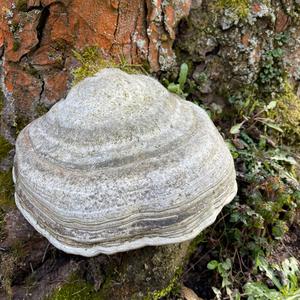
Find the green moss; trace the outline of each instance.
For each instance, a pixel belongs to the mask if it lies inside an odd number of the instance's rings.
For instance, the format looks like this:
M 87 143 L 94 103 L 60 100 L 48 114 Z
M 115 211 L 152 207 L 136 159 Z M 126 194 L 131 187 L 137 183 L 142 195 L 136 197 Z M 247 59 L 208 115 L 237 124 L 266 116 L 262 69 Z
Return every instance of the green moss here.
M 248 0 L 217 0 L 217 7 L 224 9 L 232 9 L 238 16 L 242 18 L 246 17 L 249 13 L 250 5 L 250 1 Z
M 300 100 L 294 92 L 292 87 L 289 83 L 285 82 L 284 87 L 284 92 L 281 94 L 279 94 L 276 100 L 277 101 L 277 105 L 274 112 L 275 116 L 276 123 L 284 130 L 284 138 L 288 143 L 297 145 L 300 141 Z
M 110 267 L 107 274 L 105 277 L 105 281 L 102 283 L 101 288 L 98 293 L 98 299 L 105 299 L 109 298 L 106 296 L 110 294 L 112 289 L 113 289 L 113 284 L 112 286 L 113 281 L 113 277 L 116 276 L 113 269 L 111 268 Z
M 205 232 L 201 232 L 197 237 L 193 239 L 189 246 L 188 251 L 187 259 L 189 259 L 192 254 L 198 249 L 200 243 L 204 243 L 206 238 L 206 234 L 205 233 L 207 232 L 203 231 Z
M 15 52 L 19 50 L 21 45 L 20 40 L 16 39 L 14 39 L 13 46 L 13 51 L 15 51 Z
M 91 46 L 87 47 L 81 51 L 73 51 L 74 56 L 81 66 L 77 68 L 72 71 L 73 77 L 73 84 L 76 84 L 82 80 L 87 77 L 91 77 L 102 69 L 107 68 L 119 68 L 124 71 L 130 74 L 147 73 L 142 65 L 133 65 L 128 63 L 124 58 L 120 58 L 118 63 L 108 59 L 103 58 L 102 54 L 97 46 Z
M 18 135 L 21 131 L 24 128 L 30 123 L 30 119 L 26 116 L 24 116 L 18 115 L 15 120 L 14 126 L 16 131 L 16 135 Z
M 4 171 L 0 172 L 0 241 L 1 241 L 4 235 L 3 230 L 4 223 L 5 211 L 9 208 L 15 205 L 14 201 L 13 200 L 14 187 L 13 183 L 11 170 L 5 172 Z
M 11 169 L 9 170 L 4 172 L 0 172 L 0 207 L 3 208 L 11 206 L 15 205 L 14 204 L 13 198 L 14 190 L 14 186 L 12 178 L 12 174 Z
M 49 110 L 44 104 L 41 103 L 37 104 L 37 105 L 35 109 L 35 112 L 37 116 L 38 117 L 42 116 L 48 112 Z
M 26 72 L 33 76 L 37 78 L 39 78 L 39 73 L 37 69 L 36 70 L 33 66 L 29 66 L 26 68 Z
M 0 134 L 0 161 L 6 157 L 11 149 L 12 149 L 12 145 L 2 136 Z
M 27 9 L 27 0 L 17 0 L 15 4 L 16 5 L 16 9 L 19 11 L 26 11 Z
M 146 300 L 158 300 L 171 294 L 171 293 L 178 294 L 179 288 L 179 280 L 183 270 L 182 268 L 178 268 L 173 278 L 170 282 L 164 289 L 150 293 L 143 299 Z
M 5 212 L 5 208 L 14 205 L 13 196 L 14 187 L 12 177 L 11 170 L 7 170 L 9 171 L 0 171 L 0 241 L 2 237 L 2 230 L 4 219 Z M 5 138 L 0 135 L 0 161 L 7 156 L 9 152 L 12 148 L 12 146 Z
M 4 210 L 1 209 L 1 206 L 0 209 L 0 241 L 3 239 L 4 235 L 3 229 L 4 227 L 4 220 L 5 214 Z
M 72 275 L 68 281 L 67 283 L 66 283 L 55 291 L 47 300 L 99 300 L 103 299 L 103 298 L 99 296 L 99 293 L 94 291 L 93 285 L 80 278 L 76 275 Z

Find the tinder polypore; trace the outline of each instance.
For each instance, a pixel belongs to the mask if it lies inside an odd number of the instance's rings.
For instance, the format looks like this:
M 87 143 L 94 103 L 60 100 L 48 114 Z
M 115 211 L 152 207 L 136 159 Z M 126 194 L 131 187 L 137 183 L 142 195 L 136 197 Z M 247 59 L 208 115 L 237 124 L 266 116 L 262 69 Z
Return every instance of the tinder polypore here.
M 220 134 L 204 110 L 170 92 L 154 79 L 144 75 L 130 75 L 118 69 L 111 68 L 102 70 L 93 77 L 87 78 L 71 89 L 67 97 L 53 106 L 48 113 L 29 124 L 18 136 L 14 164 L 15 198 L 17 206 L 32 226 L 58 248 L 68 253 L 86 256 L 94 256 L 100 253 L 108 254 L 135 249 L 148 245 L 161 245 L 186 241 L 193 238 L 214 221 L 224 205 L 230 202 L 236 194 L 236 178 L 233 160 Z

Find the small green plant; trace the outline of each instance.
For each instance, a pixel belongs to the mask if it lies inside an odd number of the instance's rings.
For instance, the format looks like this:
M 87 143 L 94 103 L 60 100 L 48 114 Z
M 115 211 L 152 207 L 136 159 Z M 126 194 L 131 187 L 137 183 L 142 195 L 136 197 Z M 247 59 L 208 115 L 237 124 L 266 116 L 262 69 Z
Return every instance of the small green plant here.
M 188 71 L 188 66 L 186 63 L 182 63 L 184 64 L 181 64 L 178 81 L 177 83 L 172 82 L 170 83 L 167 82 L 167 87 L 170 92 L 175 93 L 181 96 L 185 97 L 188 95 L 184 93 L 184 87 L 186 83 L 187 79 Z
M 213 260 L 208 263 L 207 268 L 210 270 L 216 270 L 217 272 L 221 277 L 222 278 L 221 289 L 224 289 L 226 293 L 230 300 L 237 299 L 235 300 L 240 299 L 240 295 L 238 291 L 233 292 L 231 288 L 232 284 L 232 275 L 231 271 L 232 269 L 232 265 L 231 261 L 228 257 L 225 261 L 220 262 L 216 260 Z M 222 300 L 222 294 L 221 290 L 215 287 L 212 287 L 213 290 L 218 300 Z
M 300 299 L 299 274 L 299 264 L 295 258 L 293 257 L 286 259 L 279 265 L 270 265 L 264 257 L 258 256 L 256 260 L 256 265 L 260 271 L 264 273 L 267 278 L 270 279 L 274 287 L 272 289 L 264 283 L 260 281 L 247 283 L 244 287 L 245 293 L 248 297 L 248 300 L 268 300 L 296 300 Z
M 262 65 L 258 77 L 257 83 L 259 87 L 261 94 L 265 97 L 274 94 L 282 93 L 284 90 L 284 83 L 287 76 L 287 73 L 285 69 L 285 64 L 283 59 L 284 57 L 284 50 L 280 47 L 286 43 L 286 39 L 287 39 L 285 35 L 278 35 L 274 37 L 275 48 L 269 50 L 265 52 L 262 58 Z
M 232 105 L 229 109 L 225 107 L 217 118 L 223 117 L 222 125 L 228 126 L 227 137 L 227 143 L 235 162 L 239 187 L 238 196 L 223 210 L 223 214 L 208 232 L 207 240 L 215 242 L 214 259 L 217 253 L 217 260 L 210 263 L 209 268 L 217 270 L 222 279 L 222 285 L 217 279 L 214 290 L 217 299 L 234 299 L 238 297 L 248 296 L 250 300 L 259 299 L 287 299 L 283 297 L 278 298 L 278 292 L 283 293 L 279 289 L 275 290 L 276 298 L 256 298 L 244 292 L 241 288 L 248 280 L 249 276 L 255 276 L 255 270 L 254 265 L 257 257 L 267 257 L 276 244 L 284 238 L 294 220 L 300 201 L 300 187 L 296 172 L 297 163 L 291 148 L 283 143 L 287 138 L 296 140 L 297 135 L 291 135 L 291 130 L 295 131 L 299 127 L 287 125 L 287 119 L 282 115 L 293 116 L 292 120 L 293 124 L 297 124 L 297 115 L 300 110 L 296 108 L 287 114 L 282 112 L 282 108 L 286 103 L 286 98 L 290 98 L 291 107 L 298 107 L 296 97 L 288 84 L 283 80 L 283 91 L 278 90 L 275 96 L 263 94 L 267 97 L 262 96 L 258 84 L 247 88 L 230 96 L 228 100 Z M 229 259 L 231 263 L 231 269 L 226 270 L 219 265 Z M 256 283 L 264 288 L 264 283 Z M 258 287 L 253 285 L 247 289 Z M 297 297 L 288 299 L 299 299 Z
M 261 94 L 258 86 L 247 88 L 232 95 L 227 99 L 232 105 L 233 114 L 235 115 L 235 124 L 231 127 L 230 134 L 238 134 L 243 129 L 250 131 L 256 128 L 264 135 L 272 136 L 272 139 L 276 140 L 281 144 L 298 144 L 300 141 L 300 100 L 294 91 L 290 83 L 289 84 L 286 78 L 277 87 L 278 89 L 276 93 L 268 96 Z
M 244 120 L 241 122 L 231 127 L 230 132 L 232 134 L 236 134 L 240 133 L 241 128 L 243 127 L 245 123 L 251 123 L 253 127 L 254 123 L 260 123 L 263 125 L 278 131 L 282 133 L 283 131 L 275 122 L 272 118 L 268 118 L 268 112 L 276 107 L 277 103 L 276 101 L 271 101 L 268 105 L 264 105 L 262 109 L 253 115 L 247 116 L 243 116 Z M 245 102 L 244 107 L 246 107 L 247 103 L 246 104 Z

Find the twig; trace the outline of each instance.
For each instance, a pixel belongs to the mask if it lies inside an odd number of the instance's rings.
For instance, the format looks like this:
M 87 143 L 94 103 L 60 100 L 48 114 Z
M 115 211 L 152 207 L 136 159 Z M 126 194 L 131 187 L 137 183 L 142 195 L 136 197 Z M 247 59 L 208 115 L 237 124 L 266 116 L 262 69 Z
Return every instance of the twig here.
M 84 287 L 84 288 L 72 294 L 71 296 L 73 296 L 80 293 L 88 287 Z
M 33 274 L 34 272 L 34 270 L 32 265 L 30 261 L 30 267 Z
M 50 243 L 48 243 L 45 249 L 42 260 L 42 264 L 44 262 L 48 249 L 50 245 Z
M 214 248 L 211 249 L 202 256 L 201 255 L 200 259 L 197 260 L 196 263 L 193 264 L 190 268 L 186 270 L 183 274 L 184 275 L 186 274 L 194 268 L 207 254 L 211 252 Z
M 248 269 L 246 265 L 244 263 L 241 257 L 240 256 L 238 251 L 237 250 L 237 255 L 239 262 L 240 268 L 243 275 L 244 275 L 244 273 L 242 267 L 242 266 L 247 270 Z

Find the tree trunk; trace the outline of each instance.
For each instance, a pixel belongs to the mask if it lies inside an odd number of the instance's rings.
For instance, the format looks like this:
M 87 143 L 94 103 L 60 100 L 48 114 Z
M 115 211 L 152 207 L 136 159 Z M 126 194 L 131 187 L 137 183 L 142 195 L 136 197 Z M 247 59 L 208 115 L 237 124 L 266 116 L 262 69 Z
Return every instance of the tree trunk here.
M 155 247 L 146 247 L 132 251 L 117 254 L 109 256 L 101 255 L 91 258 L 85 258 L 78 256 L 68 255 L 54 248 L 46 239 L 41 236 L 30 226 L 16 209 L 12 209 L 6 216 L 3 231 L 5 237 L 1 243 L 1 267 L 0 272 L 2 283 L 2 292 L 0 292 L 0 299 L 5 299 L 5 295 L 14 299 L 44 299 L 48 297 L 52 299 L 159 299 L 167 294 L 176 286 L 185 264 L 189 253 L 189 242 L 178 244 Z M 72 298 L 76 294 L 78 298 Z
M 160 1 L 156 2 L 140 0 L 83 1 L 77 0 L 43 1 L 19 1 L 1 0 L 0 38 L 1 70 L 1 78 L 3 94 L 1 114 L 1 133 L 5 138 L 5 143 L 13 145 L 17 134 L 25 125 L 66 95 L 72 80 L 71 69 L 77 64 L 71 51 L 83 49 L 87 46 L 97 46 L 104 57 L 118 61 L 124 59 L 131 64 L 148 64 L 150 71 L 166 70 L 176 64 L 175 57 L 172 47 L 175 36 L 176 25 L 183 16 L 187 16 L 190 8 L 190 0 L 182 1 Z M 171 290 L 185 262 L 189 243 L 157 247 L 147 247 L 139 250 L 108 256 L 102 255 L 89 259 L 67 255 L 56 250 L 43 238 L 36 233 L 13 206 L 10 202 L 11 191 L 6 190 L 1 200 L 2 214 L 1 266 L 0 276 L 2 283 L 2 298 L 5 294 L 16 299 L 43 299 L 53 293 L 53 299 L 65 299 L 66 295 L 72 299 L 72 293 L 82 299 L 89 299 L 93 297 L 107 299 L 130 299 L 159 298 Z M 2 175 L 10 179 L 10 168 L 14 150 L 9 147 L 1 162 Z M 78 290 L 78 280 L 86 285 Z M 95 284 L 92 289 L 87 282 Z M 49 270 L 51 263 L 54 269 Z

